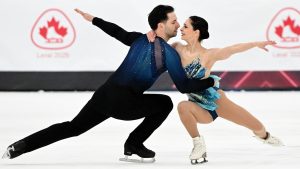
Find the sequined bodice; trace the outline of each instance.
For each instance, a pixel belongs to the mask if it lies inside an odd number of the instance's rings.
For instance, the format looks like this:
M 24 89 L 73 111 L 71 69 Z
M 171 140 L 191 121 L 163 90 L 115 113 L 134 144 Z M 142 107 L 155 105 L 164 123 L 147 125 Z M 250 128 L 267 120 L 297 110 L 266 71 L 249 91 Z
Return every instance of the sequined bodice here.
M 220 94 L 217 91 L 218 85 L 214 86 L 216 87 L 211 87 L 205 90 L 203 90 L 187 94 L 190 101 L 197 103 L 199 106 L 207 110 L 213 111 L 218 107 L 215 101 L 220 98 Z M 199 58 L 196 59 L 191 62 L 191 63 L 184 67 L 184 69 L 188 78 L 193 79 L 200 79 L 204 78 L 206 73 L 207 69 L 201 65 L 201 62 Z M 218 81 L 220 80 L 220 78 L 214 75 L 209 75 L 209 77 L 211 77 Z
M 194 60 L 189 64 L 184 67 L 184 69 L 188 78 L 201 79 L 204 77 L 205 77 L 206 69 L 206 68 L 201 65 L 200 60 L 199 58 L 198 58 Z

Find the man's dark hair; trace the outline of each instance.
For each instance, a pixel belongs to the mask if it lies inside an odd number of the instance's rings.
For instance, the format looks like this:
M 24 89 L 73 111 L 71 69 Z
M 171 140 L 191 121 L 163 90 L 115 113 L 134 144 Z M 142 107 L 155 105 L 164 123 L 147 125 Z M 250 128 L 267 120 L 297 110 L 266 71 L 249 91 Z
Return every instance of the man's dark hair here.
M 168 18 L 167 14 L 173 12 L 174 12 L 174 8 L 172 6 L 164 5 L 159 5 L 155 7 L 150 13 L 148 17 L 148 22 L 152 30 L 156 30 L 158 26 L 158 22 L 159 23 L 163 21 L 166 21 Z

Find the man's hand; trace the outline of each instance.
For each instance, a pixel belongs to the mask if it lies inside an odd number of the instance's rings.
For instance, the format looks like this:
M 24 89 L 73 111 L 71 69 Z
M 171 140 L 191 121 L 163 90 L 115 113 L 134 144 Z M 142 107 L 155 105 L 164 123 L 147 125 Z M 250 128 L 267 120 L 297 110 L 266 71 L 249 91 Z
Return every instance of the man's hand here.
M 214 80 L 214 86 L 212 87 L 216 87 L 219 88 L 220 86 L 220 82 L 221 78 L 215 75 L 210 75 L 209 77 L 213 78 Z
M 267 51 L 269 50 L 265 47 L 269 45 L 274 45 L 277 43 L 274 41 L 260 41 L 262 42 L 257 42 L 257 47 L 262 49 L 266 51 Z
M 74 8 L 75 11 L 83 16 L 83 18 L 90 22 L 92 22 L 92 21 L 94 17 L 94 16 L 91 15 L 87 13 L 85 13 L 82 11 L 76 8 L 75 10 Z

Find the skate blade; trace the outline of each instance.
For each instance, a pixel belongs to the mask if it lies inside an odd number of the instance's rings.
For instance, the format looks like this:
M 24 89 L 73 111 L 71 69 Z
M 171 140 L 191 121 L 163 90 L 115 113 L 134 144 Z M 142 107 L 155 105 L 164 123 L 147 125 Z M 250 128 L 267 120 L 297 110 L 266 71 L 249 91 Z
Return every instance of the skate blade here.
M 286 145 L 282 144 L 284 143 L 280 141 L 280 142 L 276 144 L 275 142 L 275 144 L 269 143 L 265 143 L 274 147 L 282 147 Z
M 194 165 L 203 164 L 209 161 L 207 160 L 204 158 L 205 159 L 201 159 L 203 161 L 199 161 L 201 160 L 199 159 L 191 160 L 191 164 Z
M 273 147 L 282 147 L 286 145 L 282 144 L 272 144 L 266 143 Z
M 138 163 L 154 163 L 155 162 L 155 158 L 146 158 L 136 159 L 130 158 L 127 156 L 123 157 L 125 158 L 119 158 L 119 161 L 127 162 Z
M 10 157 L 9 151 L 7 151 L 3 154 L 2 159 L 9 159 Z

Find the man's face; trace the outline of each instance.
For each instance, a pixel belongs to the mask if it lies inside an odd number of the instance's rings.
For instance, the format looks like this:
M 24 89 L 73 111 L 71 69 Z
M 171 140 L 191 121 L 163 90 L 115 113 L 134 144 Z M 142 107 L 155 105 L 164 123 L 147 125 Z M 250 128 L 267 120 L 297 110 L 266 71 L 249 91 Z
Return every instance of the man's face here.
M 176 14 L 173 11 L 172 13 L 168 13 L 167 16 L 168 16 L 168 20 L 165 22 L 164 23 L 164 31 L 166 35 L 170 38 L 175 37 L 177 35 L 177 31 L 180 26 L 177 20 Z

